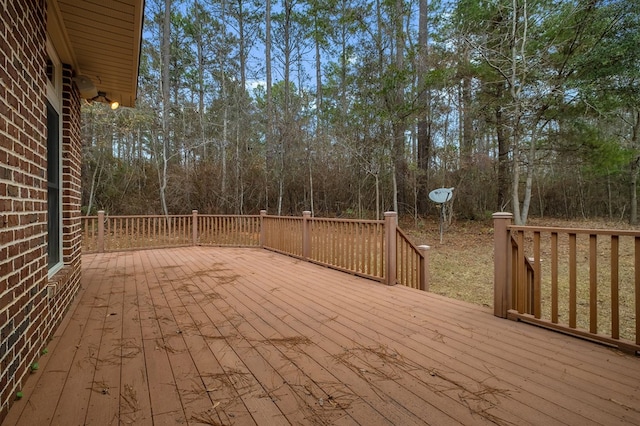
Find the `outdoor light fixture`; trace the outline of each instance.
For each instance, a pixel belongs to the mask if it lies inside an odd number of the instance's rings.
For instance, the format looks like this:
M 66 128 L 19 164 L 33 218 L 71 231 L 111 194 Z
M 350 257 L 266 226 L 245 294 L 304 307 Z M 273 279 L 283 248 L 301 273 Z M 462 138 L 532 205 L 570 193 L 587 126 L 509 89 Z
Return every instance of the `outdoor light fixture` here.
M 105 102 L 109 104 L 112 110 L 116 110 L 119 106 L 119 102 L 115 101 L 111 101 L 108 97 L 107 99 L 106 92 L 98 91 L 98 95 L 92 98 L 91 101 L 101 100 L 99 99 L 102 98 Z

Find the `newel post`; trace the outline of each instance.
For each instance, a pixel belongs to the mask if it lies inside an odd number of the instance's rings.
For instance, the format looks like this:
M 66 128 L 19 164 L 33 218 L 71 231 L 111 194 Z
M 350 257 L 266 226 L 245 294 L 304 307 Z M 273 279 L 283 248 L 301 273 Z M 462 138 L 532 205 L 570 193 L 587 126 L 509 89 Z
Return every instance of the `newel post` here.
M 311 211 L 303 211 L 303 235 L 302 242 L 303 256 L 306 260 L 311 257 L 311 232 L 310 227 L 311 221 L 309 220 L 311 217 Z
M 395 285 L 397 281 L 396 274 L 397 251 L 396 248 L 397 242 L 396 238 L 397 220 L 397 212 L 384 212 L 385 242 L 384 260 L 385 264 L 385 283 L 388 285 Z
M 259 243 L 261 248 L 264 248 L 265 246 L 266 239 L 265 220 L 264 220 L 267 215 L 267 210 L 260 210 L 260 239 Z
M 104 210 L 100 210 L 99 212 L 98 210 L 98 227 L 97 246 L 97 250 L 100 254 L 104 252 L 104 226 L 105 212 Z
M 193 246 L 197 246 L 198 242 L 198 210 L 192 210 L 192 244 Z
M 503 318 L 507 318 L 507 313 L 510 308 L 510 295 L 511 291 L 510 286 L 509 260 L 510 256 L 510 244 L 508 227 L 511 223 L 513 217 L 512 213 L 504 212 L 493 213 L 494 229 L 494 315 Z
M 425 291 L 429 291 L 429 252 L 430 246 L 426 245 L 421 245 L 417 247 L 422 255 L 420 262 L 420 276 L 419 289 Z

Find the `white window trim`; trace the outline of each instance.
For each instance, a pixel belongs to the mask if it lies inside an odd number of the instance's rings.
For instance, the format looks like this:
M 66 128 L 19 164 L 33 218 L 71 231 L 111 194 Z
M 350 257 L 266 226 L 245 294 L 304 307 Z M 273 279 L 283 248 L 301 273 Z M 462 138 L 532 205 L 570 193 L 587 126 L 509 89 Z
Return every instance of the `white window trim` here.
M 47 36 L 47 45 L 46 45 L 48 57 L 53 63 L 54 68 L 53 83 L 47 78 L 47 98 L 51 104 L 62 117 L 62 64 L 53 45 L 49 36 Z
M 48 269 L 48 277 L 51 278 L 64 266 L 63 235 L 62 231 L 63 227 L 63 206 L 62 202 L 63 186 L 62 172 L 63 174 L 62 161 L 63 133 L 62 94 L 62 64 L 48 34 L 47 35 L 47 42 L 46 46 L 48 57 L 53 63 L 53 83 L 46 77 L 47 85 L 46 91 L 48 101 L 58 113 L 59 119 L 59 133 L 58 138 L 60 151 L 58 157 L 59 162 L 58 166 L 60 187 L 59 192 L 59 203 L 60 209 L 58 229 L 59 229 L 59 247 L 60 261 Z

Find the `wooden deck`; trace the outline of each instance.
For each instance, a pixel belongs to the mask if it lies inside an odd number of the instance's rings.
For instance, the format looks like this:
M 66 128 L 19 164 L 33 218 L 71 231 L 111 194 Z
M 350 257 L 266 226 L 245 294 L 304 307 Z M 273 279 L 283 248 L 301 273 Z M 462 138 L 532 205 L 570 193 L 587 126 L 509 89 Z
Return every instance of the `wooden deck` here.
M 24 398 L 13 405 L 3 425 L 109 425 L 124 424 L 147 425 L 204 424 L 208 425 L 353 424 L 371 425 L 452 424 L 549 425 L 640 424 L 640 359 L 605 347 L 528 325 L 496 318 L 489 309 L 398 286 L 391 287 L 260 249 L 186 248 L 83 255 L 83 290 L 24 389 Z

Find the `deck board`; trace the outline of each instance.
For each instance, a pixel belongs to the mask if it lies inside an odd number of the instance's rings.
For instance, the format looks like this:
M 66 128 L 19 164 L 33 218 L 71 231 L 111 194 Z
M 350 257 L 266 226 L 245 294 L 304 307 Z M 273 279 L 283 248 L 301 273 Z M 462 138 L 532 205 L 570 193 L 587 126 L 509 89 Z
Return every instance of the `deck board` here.
M 102 391 L 94 380 L 97 372 L 97 366 L 102 339 L 106 331 L 112 332 L 113 329 L 107 330 L 107 320 L 109 316 L 113 287 L 110 279 L 107 275 L 117 271 L 117 257 L 106 258 L 106 265 L 98 259 L 99 265 L 93 271 L 102 271 L 102 274 L 96 275 L 94 283 L 83 282 L 83 286 L 90 285 L 100 285 L 99 292 L 92 300 L 80 301 L 80 305 L 87 303 L 91 305 L 91 309 L 83 335 L 76 348 L 73 365 L 68 373 L 55 410 L 52 424 L 87 424 L 88 409 L 92 393 Z M 118 398 L 118 393 L 107 395 L 100 395 L 106 398 Z M 57 351 L 53 351 L 51 358 L 58 360 Z M 84 321 L 80 316 L 76 321 Z M 104 419 L 110 422 L 114 419 Z M 73 322 L 70 327 L 74 326 Z
M 487 308 L 399 286 L 391 287 L 260 249 L 191 247 L 183 248 L 83 255 L 82 291 L 40 363 L 40 369 L 28 378 L 23 399 L 13 405 L 3 425 L 90 424 L 173 425 L 177 424 L 244 425 L 307 424 L 311 425 L 530 424 L 640 424 L 640 359 L 603 346 L 521 323 L 495 318 Z
M 149 394 L 149 383 L 146 368 L 143 335 L 143 316 L 149 313 L 140 307 L 150 305 L 147 300 L 141 302 L 146 294 L 144 289 L 147 285 L 144 272 L 138 258 L 135 253 L 131 260 L 132 272 L 136 279 L 127 279 L 124 284 L 123 318 L 121 350 L 122 360 L 120 383 L 119 415 L 122 424 L 143 425 L 153 425 L 151 414 L 151 404 Z
M 464 397 L 476 400 L 484 407 L 475 406 L 466 411 L 460 409 L 459 400 L 460 394 L 455 391 L 456 387 L 464 386 L 460 379 L 447 376 L 443 383 L 439 383 L 433 369 L 429 370 L 422 367 L 431 363 L 430 357 L 417 352 L 410 357 L 396 349 L 397 339 L 390 337 L 407 330 L 406 324 L 397 331 L 393 328 L 387 333 L 386 319 L 372 329 L 351 318 L 362 314 L 356 303 L 340 306 L 332 300 L 331 295 L 313 294 L 313 290 L 308 290 L 312 297 L 308 299 L 309 305 L 305 310 L 316 311 L 318 316 L 326 316 L 317 308 L 338 309 L 330 313 L 334 316 L 336 325 L 323 326 L 317 323 L 317 328 L 326 328 L 326 340 L 336 342 L 339 346 L 328 349 L 335 354 L 347 356 L 338 358 L 370 380 L 375 380 L 378 391 L 392 397 L 398 402 L 411 409 L 417 418 L 429 418 L 436 424 L 450 423 L 454 420 L 464 424 L 481 421 L 471 415 L 473 411 L 484 410 L 483 415 L 489 417 L 489 410 L 496 410 L 491 402 L 473 395 L 488 389 L 466 390 Z M 288 295 L 280 301 L 286 306 L 303 302 L 294 295 Z M 385 358 L 396 355 L 397 360 L 390 366 L 384 367 Z M 501 419 L 517 422 L 518 418 L 502 412 Z M 387 379 L 398 375 L 398 369 L 402 372 L 407 372 L 400 379 L 392 380 Z M 442 387 L 442 392 L 434 392 L 429 388 Z M 454 388 L 451 397 L 446 395 L 448 388 Z M 336 313 L 341 311 L 343 315 L 339 319 Z M 372 300 L 371 304 L 377 303 Z

